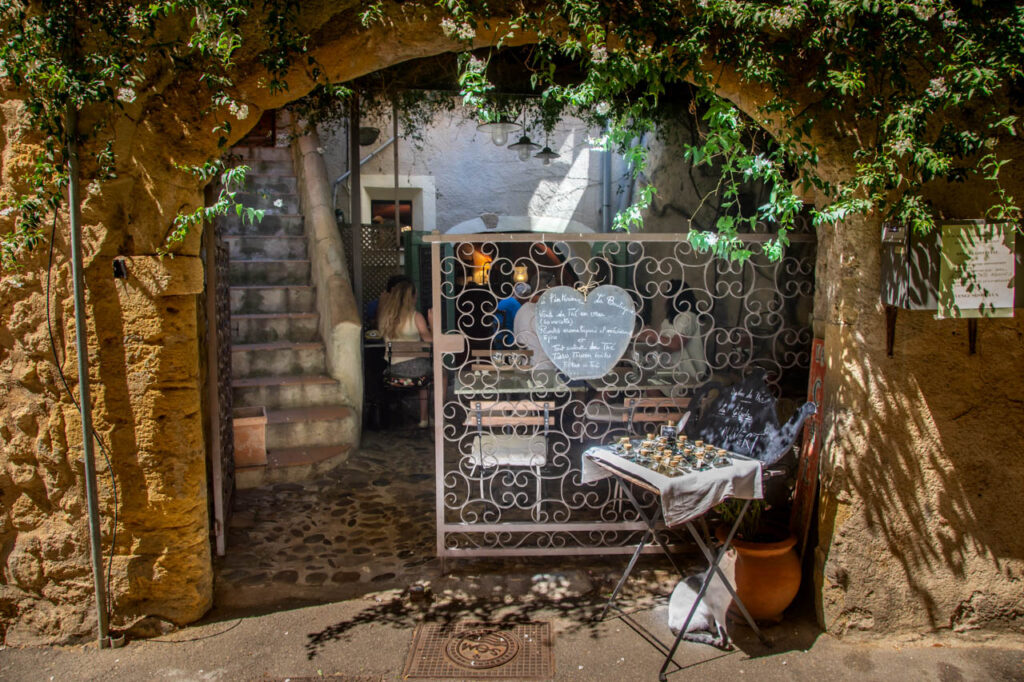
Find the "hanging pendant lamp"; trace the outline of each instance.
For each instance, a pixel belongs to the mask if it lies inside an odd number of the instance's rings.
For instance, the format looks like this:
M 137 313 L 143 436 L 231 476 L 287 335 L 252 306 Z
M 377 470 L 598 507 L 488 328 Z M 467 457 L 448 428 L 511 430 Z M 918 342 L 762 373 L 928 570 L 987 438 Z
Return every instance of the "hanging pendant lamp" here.
M 509 145 L 508 149 L 512 150 L 517 152 L 518 156 L 521 161 L 528 161 L 532 151 L 540 148 L 540 145 L 532 142 L 528 135 L 523 134 L 516 143 Z
M 477 126 L 477 130 L 487 132 L 491 137 L 492 143 L 496 146 L 503 146 L 507 143 L 509 133 L 517 132 L 521 128 L 520 124 L 510 120 L 505 116 L 501 116 L 498 120 L 481 124 Z

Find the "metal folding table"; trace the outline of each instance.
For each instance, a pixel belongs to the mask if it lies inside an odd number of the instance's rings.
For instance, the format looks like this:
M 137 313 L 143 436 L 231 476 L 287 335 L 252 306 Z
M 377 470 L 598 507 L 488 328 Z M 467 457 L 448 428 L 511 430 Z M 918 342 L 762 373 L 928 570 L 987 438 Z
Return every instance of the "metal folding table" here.
M 629 577 L 645 547 L 653 539 L 668 558 L 681 577 L 686 578 L 666 544 L 657 534 L 658 523 L 664 519 L 665 477 L 641 466 L 632 465 L 620 457 L 606 455 L 609 451 L 603 448 L 591 448 L 583 454 L 584 462 L 590 463 L 617 480 L 647 528 L 601 614 L 602 621 Z M 694 512 L 706 507 L 699 513 L 672 524 L 668 527 L 685 526 L 708 562 L 709 568 L 692 606 L 659 672 L 659 682 L 665 682 L 668 669 L 692 619 L 704 596 L 714 575 L 717 574 L 732 596 L 736 605 L 752 629 L 764 645 L 768 642 L 718 565 L 730 547 L 732 540 L 750 505 L 750 499 L 760 498 L 760 463 L 756 465 L 755 497 L 746 499 L 721 548 L 715 553 L 708 545 L 693 524 L 713 506 L 709 501 L 716 499 L 717 495 L 705 499 L 693 509 Z M 648 514 L 632 490 L 633 485 L 658 496 L 659 502 L 652 514 Z M 685 475 L 700 477 L 705 471 Z M 757 461 L 731 455 L 752 463 Z M 721 495 L 722 500 L 732 495 Z

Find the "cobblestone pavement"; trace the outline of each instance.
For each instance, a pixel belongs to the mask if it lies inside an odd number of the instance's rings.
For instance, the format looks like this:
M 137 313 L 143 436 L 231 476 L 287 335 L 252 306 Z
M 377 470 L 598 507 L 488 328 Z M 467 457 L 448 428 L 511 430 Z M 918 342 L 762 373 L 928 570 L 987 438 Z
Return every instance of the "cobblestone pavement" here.
M 434 550 L 433 446 L 425 431 L 365 432 L 362 447 L 343 465 L 321 477 L 303 484 L 285 483 L 237 492 L 229 525 L 227 555 L 217 564 L 217 605 L 254 606 L 291 598 L 318 601 L 344 598 L 370 590 L 406 584 L 440 573 Z
M 428 431 L 400 430 L 385 432 L 365 432 L 361 448 L 344 465 L 306 484 L 287 483 L 237 492 L 228 531 L 228 554 L 216 563 L 215 606 L 218 611 L 249 608 L 266 609 L 290 602 L 320 603 L 340 600 L 389 589 L 404 589 L 425 581 L 437 596 L 559 599 L 598 592 L 606 594 L 629 558 L 625 556 L 451 562 L 444 577 L 435 551 L 434 464 L 433 444 Z M 664 561 L 652 555 L 641 562 L 645 568 L 636 572 L 624 598 L 669 594 L 676 579 Z

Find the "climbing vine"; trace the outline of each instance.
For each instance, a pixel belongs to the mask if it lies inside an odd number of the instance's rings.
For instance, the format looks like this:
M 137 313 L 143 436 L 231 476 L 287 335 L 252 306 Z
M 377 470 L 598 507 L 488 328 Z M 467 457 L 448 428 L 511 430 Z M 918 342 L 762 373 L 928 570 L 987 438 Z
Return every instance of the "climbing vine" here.
M 872 213 L 926 232 L 942 217 L 927 199 L 930 188 L 949 182 L 976 181 L 989 189 L 987 218 L 1021 223 L 1021 201 L 1004 186 L 1004 173 L 1022 127 L 1018 112 L 1024 101 L 1024 4 L 1007 2 L 935 0 L 699 0 L 686 6 L 669 0 L 635 3 L 570 0 L 492 4 L 476 0 L 442 0 L 418 2 L 420 10 L 437 14 L 438 27 L 459 49 L 457 81 L 464 101 L 485 122 L 508 112 L 490 71 L 491 60 L 517 35 L 529 35 L 533 46 L 523 67 L 530 72 L 537 103 L 537 120 L 546 130 L 562 111 L 572 111 L 607 131 L 599 142 L 624 152 L 638 176 L 644 169 L 643 135 L 657 127 L 662 104 L 683 88 L 692 88 L 702 134 L 683 149 L 689 162 L 720 169 L 722 181 L 714 190 L 718 207 L 713 224 L 693 224 L 692 243 L 724 257 L 745 258 L 739 233 L 768 225 L 778 233 L 767 249 L 779 256 L 807 189 L 825 198 L 814 212 L 816 222 L 840 222 L 851 215 Z M 67 110 L 89 111 L 94 125 L 82 134 L 88 152 L 82 167 L 88 181 L 102 183 L 116 173 L 110 124 L 122 110 L 136 113 L 149 90 L 167 69 L 197 74 L 223 147 L 232 136 L 232 125 L 249 117 L 246 105 L 233 98 L 236 61 L 246 40 L 259 36 L 259 47 L 246 58 L 266 70 L 265 86 L 276 92 L 288 90 L 288 74 L 300 66 L 322 87 L 301 105 L 309 116 L 352 92 L 350 84 L 329 83 L 309 51 L 310 37 L 300 28 L 303 9 L 298 0 L 152 0 L 143 4 L 121 0 L 0 0 L 0 84 L 6 98 L 23 100 L 27 124 L 39 133 L 42 151 L 18 185 L 18 195 L 0 199 L 0 265 L 10 267 L 39 240 L 45 215 L 58 210 L 67 181 L 65 151 Z M 841 125 L 846 132 L 854 170 L 841 180 L 828 184 L 817 173 L 819 131 Z M 756 109 L 742 113 L 715 93 L 726 70 L 765 95 Z M 415 4 L 374 1 L 355 7 L 353 30 L 367 30 Z M 168 239 L 181 240 L 194 225 L 234 206 L 229 188 L 214 205 L 178 219 Z M 640 229 L 655 190 L 648 185 L 615 221 L 620 229 Z M 737 188 L 754 181 L 768 188 L 764 202 L 745 215 Z M 181 170 L 202 177 L 225 169 L 205 165 Z

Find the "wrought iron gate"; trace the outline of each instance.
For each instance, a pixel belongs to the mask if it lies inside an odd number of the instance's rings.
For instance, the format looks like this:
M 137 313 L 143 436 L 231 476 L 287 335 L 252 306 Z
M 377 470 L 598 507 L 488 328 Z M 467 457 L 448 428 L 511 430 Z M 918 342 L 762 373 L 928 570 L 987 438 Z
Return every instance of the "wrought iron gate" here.
M 771 263 L 761 251 L 764 235 L 745 236 L 755 255 L 742 265 L 695 252 L 683 234 L 569 234 L 509 233 L 427 237 L 431 250 L 434 335 L 437 551 L 440 557 L 625 553 L 632 551 L 645 527 L 612 483 L 581 484 L 580 455 L 589 445 L 678 416 L 695 388 L 710 380 L 728 382 L 754 367 L 762 367 L 778 396 L 799 398 L 805 394 L 812 334 L 809 321 L 813 302 L 814 234 L 795 234 L 781 261 Z M 526 329 L 502 331 L 500 302 L 513 297 L 515 284 L 528 283 L 532 295 L 549 286 L 614 283 L 631 293 L 637 310 L 637 328 L 626 352 L 613 371 L 598 380 L 571 382 L 530 355 Z M 676 347 L 664 341 L 679 336 Z

